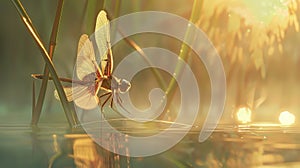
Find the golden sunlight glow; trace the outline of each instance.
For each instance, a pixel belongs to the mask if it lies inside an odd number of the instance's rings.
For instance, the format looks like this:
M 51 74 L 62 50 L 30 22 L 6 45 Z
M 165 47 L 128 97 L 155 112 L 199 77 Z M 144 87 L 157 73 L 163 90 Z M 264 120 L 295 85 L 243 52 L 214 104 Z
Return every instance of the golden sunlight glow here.
M 285 37 L 286 31 L 289 28 L 294 28 L 289 30 L 290 31 L 294 29 L 295 32 L 299 32 L 299 22 L 297 16 L 298 1 L 294 0 L 212 0 L 204 0 L 203 9 L 203 13 L 200 17 L 199 26 L 205 31 L 216 46 L 223 46 L 218 49 L 221 56 L 228 57 L 232 65 L 236 62 L 249 64 L 249 57 L 256 70 L 260 73 L 263 78 L 265 78 L 266 74 L 265 60 L 267 56 L 274 56 L 283 53 L 283 47 L 282 42 Z M 212 20 L 216 20 L 216 22 L 212 22 Z
M 288 111 L 285 111 L 281 112 L 279 116 L 279 120 L 282 125 L 291 125 L 295 123 L 295 115 L 291 113 Z
M 242 107 L 238 109 L 237 114 L 236 112 L 237 120 L 241 123 L 247 123 L 251 122 L 251 119 L 252 113 L 251 109 L 250 109 L 246 107 Z
M 289 11 L 288 6 L 290 2 L 288 1 L 290 0 L 271 0 L 273 1 L 267 0 L 243 0 L 242 6 L 244 7 L 244 12 L 240 7 L 240 11 L 237 11 L 242 16 L 246 19 L 248 19 L 245 21 L 249 23 L 247 24 L 262 24 L 269 25 L 276 17 L 276 23 L 277 21 L 279 25 L 281 21 L 285 21 L 286 19 L 289 15 Z M 238 8 L 234 9 L 238 10 Z

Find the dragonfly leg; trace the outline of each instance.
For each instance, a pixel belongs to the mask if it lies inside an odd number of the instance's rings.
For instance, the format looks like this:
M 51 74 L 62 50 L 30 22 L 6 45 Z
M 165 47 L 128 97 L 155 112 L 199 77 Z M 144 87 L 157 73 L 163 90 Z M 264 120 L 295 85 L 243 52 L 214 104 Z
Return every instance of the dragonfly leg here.
M 110 107 L 113 108 L 113 103 L 114 97 L 118 97 L 117 93 L 115 89 L 112 90 L 112 95 L 113 95 L 110 103 Z
M 101 106 L 101 110 L 102 110 L 104 106 L 108 101 L 111 97 L 112 95 L 110 92 L 105 94 L 108 95 L 109 95 L 106 99 Z M 103 96 L 102 95 L 102 97 L 103 97 Z
M 111 109 L 113 106 L 113 101 L 114 97 L 112 97 L 110 104 Z
M 110 94 L 112 92 L 107 92 L 109 93 L 105 93 L 99 96 L 99 100 L 98 105 L 101 105 L 101 111 L 103 107 L 101 104 L 101 98 Z
M 99 98 L 101 98 L 107 95 L 111 94 L 111 92 L 107 92 L 109 93 L 105 93 L 99 96 Z
M 114 107 L 113 106 L 112 102 L 113 104 L 113 99 L 115 98 L 112 98 L 111 105 L 110 105 L 113 110 L 119 113 L 117 109 Z M 122 105 L 120 105 L 119 101 L 117 101 L 117 105 L 118 103 L 123 109 Z M 116 99 L 118 100 L 118 98 Z M 117 97 L 118 97 L 118 96 L 117 95 Z

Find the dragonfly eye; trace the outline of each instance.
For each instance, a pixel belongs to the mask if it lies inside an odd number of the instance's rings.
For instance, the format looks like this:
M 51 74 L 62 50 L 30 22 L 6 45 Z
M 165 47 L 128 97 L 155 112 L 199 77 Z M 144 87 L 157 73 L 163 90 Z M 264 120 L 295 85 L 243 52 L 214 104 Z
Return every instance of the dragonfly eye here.
M 119 89 L 121 93 L 124 93 L 128 91 L 131 87 L 130 81 L 129 83 L 127 80 L 123 79 L 122 78 L 119 85 Z

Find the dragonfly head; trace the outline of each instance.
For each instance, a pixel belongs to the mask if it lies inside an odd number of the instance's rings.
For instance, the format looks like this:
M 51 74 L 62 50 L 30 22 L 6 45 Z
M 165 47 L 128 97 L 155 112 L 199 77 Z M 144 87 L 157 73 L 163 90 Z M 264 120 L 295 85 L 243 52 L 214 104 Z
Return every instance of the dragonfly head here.
M 131 86 L 130 82 L 124 79 L 121 79 L 120 84 L 119 82 L 119 87 L 120 93 L 124 93 L 128 91 L 131 87 Z

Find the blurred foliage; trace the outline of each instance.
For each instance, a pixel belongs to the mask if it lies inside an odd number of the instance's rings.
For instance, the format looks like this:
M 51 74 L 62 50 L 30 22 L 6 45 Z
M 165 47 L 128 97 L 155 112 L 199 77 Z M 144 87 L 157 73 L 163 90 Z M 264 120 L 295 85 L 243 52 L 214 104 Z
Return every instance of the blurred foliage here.
M 222 58 L 227 78 L 227 99 L 225 112 L 223 116 L 223 121 L 230 123 L 232 120 L 237 108 L 241 106 L 248 106 L 254 113 L 254 122 L 263 121 L 277 122 L 277 114 L 283 109 L 288 109 L 292 111 L 296 114 L 300 112 L 296 100 L 299 99 L 300 91 L 297 86 L 299 83 L 299 76 L 297 73 L 300 61 L 300 53 L 296 48 L 300 41 L 299 24 L 300 14 L 299 10 L 300 4 L 299 0 L 276 0 L 272 1 L 264 0 L 230 0 L 226 1 L 218 0 L 203 0 L 204 4 L 200 16 L 198 24 L 201 29 L 206 33 L 217 49 Z

